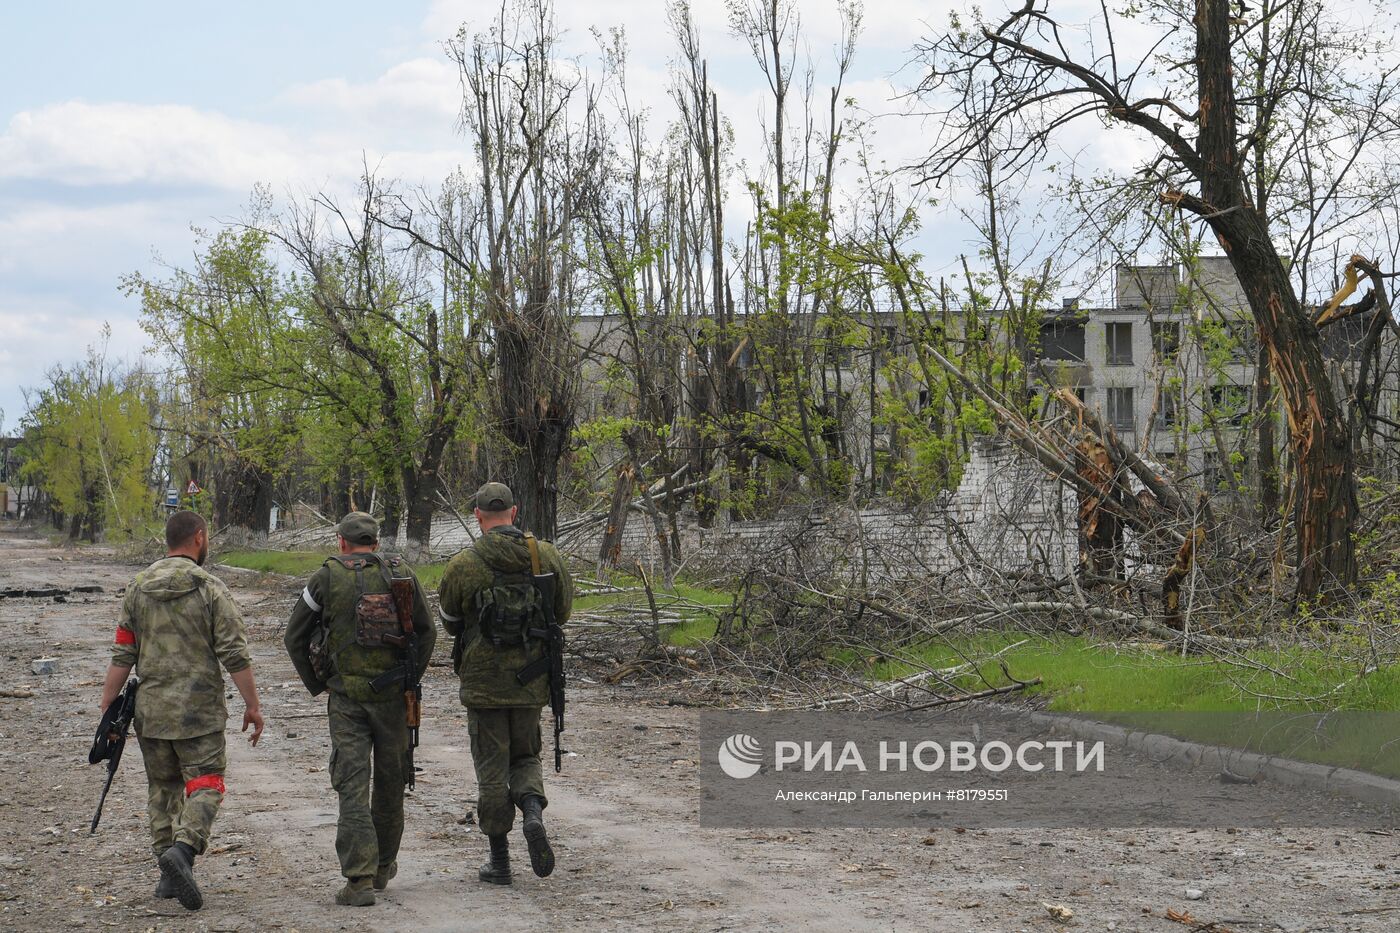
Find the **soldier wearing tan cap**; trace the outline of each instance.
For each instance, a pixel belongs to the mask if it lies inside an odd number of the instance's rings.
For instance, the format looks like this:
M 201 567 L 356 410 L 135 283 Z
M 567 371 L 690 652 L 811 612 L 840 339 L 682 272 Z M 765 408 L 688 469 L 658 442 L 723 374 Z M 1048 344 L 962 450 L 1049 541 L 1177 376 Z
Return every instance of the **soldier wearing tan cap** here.
M 413 578 L 413 624 L 417 637 L 418 676 L 426 670 L 436 637 L 423 593 L 412 570 L 397 557 L 379 553 L 379 524 L 366 512 L 349 512 L 336 527 L 340 553 L 327 559 L 305 587 L 292 613 L 283 642 L 300 677 L 313 696 L 329 690 L 328 715 L 332 749 L 329 769 L 331 782 L 339 797 L 336 849 L 346 883 L 334 899 L 343 906 L 369 906 L 375 904 L 375 891 L 384 889 L 397 872 L 396 860 L 403 831 L 409 743 L 404 694 L 399 689 L 376 690 L 372 682 L 399 666 L 398 648 L 403 634 L 391 599 L 391 578 Z
M 549 700 L 548 677 L 519 677 L 527 668 L 537 667 L 547 648 L 539 636 L 549 622 L 535 577 L 554 573 L 553 620 L 561 626 L 571 612 L 572 584 L 564 562 L 554 546 L 516 528 L 517 509 L 508 486 L 490 481 L 476 493 L 474 512 L 483 536 L 449 561 L 440 586 L 440 613 L 445 630 L 455 638 L 453 660 L 461 682 L 460 699 L 468 711 L 470 746 L 477 778 L 479 823 L 490 844 L 490 857 L 477 873 L 482 882 L 511 884 L 508 839 L 517 806 L 522 812 L 522 826 L 534 872 L 543 878 L 551 873 L 555 863 L 542 818 L 546 802 L 540 759 L 542 709 Z

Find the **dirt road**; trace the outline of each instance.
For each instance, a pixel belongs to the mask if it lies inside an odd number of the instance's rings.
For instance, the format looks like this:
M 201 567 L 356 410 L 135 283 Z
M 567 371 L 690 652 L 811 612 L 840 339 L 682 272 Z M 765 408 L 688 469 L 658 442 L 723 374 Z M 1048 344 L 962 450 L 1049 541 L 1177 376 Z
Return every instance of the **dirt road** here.
M 434 666 L 429 675 L 418 788 L 406 805 L 408 821 L 398 879 L 372 909 L 337 908 L 330 899 L 340 881 L 333 846 L 336 805 L 325 768 L 329 754 L 323 703 L 306 696 L 281 650 L 281 628 L 300 585 L 241 573 L 227 577 L 247 617 L 269 730 L 256 750 L 230 733 L 229 792 L 209 855 L 198 863 L 207 907 L 193 914 L 150 895 L 157 876 L 144 831 L 144 775 L 134 742 L 117 779 L 98 835 L 86 835 L 102 775 L 85 761 L 121 589 L 136 569 L 97 549 L 58 551 L 41 539 L 0 528 L 0 588 L 101 586 L 103 592 L 0 600 L 0 689 L 33 695 L 0 699 L 0 930 L 602 930 L 914 930 L 1001 933 L 1065 929 L 1049 919 L 1044 904 L 1061 904 L 1075 913 L 1069 929 L 1180 932 L 1191 928 L 1164 918 L 1169 907 L 1236 931 L 1390 931 L 1400 927 L 1400 836 L 1300 830 L 1055 832 L 930 830 L 718 831 L 699 827 L 695 712 L 630 698 L 623 689 L 583 686 L 572 693 L 565 773 L 549 777 L 550 819 L 561 868 L 547 881 L 518 870 L 514 888 L 484 887 L 474 879 L 486 842 L 465 817 L 475 795 L 464 720 L 448 670 Z M 35 676 L 30 663 L 43 655 L 59 659 L 56 674 Z M 1187 887 L 1203 890 L 1203 900 L 1187 901 Z

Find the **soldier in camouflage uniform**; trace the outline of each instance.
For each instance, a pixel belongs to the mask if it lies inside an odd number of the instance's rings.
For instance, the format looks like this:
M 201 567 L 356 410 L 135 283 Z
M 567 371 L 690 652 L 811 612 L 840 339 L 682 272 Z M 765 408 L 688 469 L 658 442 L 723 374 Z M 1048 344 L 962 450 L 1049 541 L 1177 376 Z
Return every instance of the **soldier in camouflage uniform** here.
M 470 744 L 477 779 L 479 823 L 490 844 L 490 857 L 478 872 L 482 882 L 511 884 L 508 843 L 516 805 L 522 810 L 522 826 L 534 872 L 542 878 L 552 873 L 554 861 L 541 813 L 547 805 L 540 763 L 541 739 L 540 716 L 550 694 L 547 675 L 522 684 L 515 675 L 546 652 L 545 643 L 536 634 L 546 622 L 539 608 L 540 593 L 531 580 L 532 571 L 556 574 L 554 617 L 562 625 L 571 611 L 572 583 L 559 552 L 549 542 L 537 541 L 514 525 L 517 513 L 510 488 L 495 482 L 484 484 L 475 497 L 475 514 L 483 536 L 449 561 L 440 586 L 440 614 L 446 631 L 456 638 L 452 658 L 461 683 L 460 700 L 467 709 Z
M 133 666 L 141 679 L 134 720 L 148 782 L 148 811 L 153 847 L 162 874 L 155 896 L 178 899 L 186 909 L 197 910 L 204 902 L 193 875 L 194 858 L 206 850 L 212 825 L 224 796 L 226 707 L 220 666 L 229 673 L 245 702 L 243 730 L 254 727 L 250 742 L 256 746 L 264 725 L 241 616 L 225 584 L 202 568 L 208 548 L 206 523 L 196 512 L 180 511 L 168 518 L 165 531 L 168 555 L 137 575 L 126 591 L 102 698 L 103 710 L 118 696 Z
M 382 644 L 374 633 L 371 614 L 359 607 L 375 605 L 363 598 L 390 592 L 390 577 L 414 579 L 413 625 L 417 636 L 416 675 L 425 672 L 437 637 L 421 588 L 412 572 L 399 558 L 377 553 L 379 528 L 372 515 L 352 511 L 336 526 L 341 554 L 328 559 L 307 584 L 292 613 L 283 642 L 300 677 L 313 696 L 329 690 L 328 715 L 332 749 L 329 770 L 339 801 L 336 848 L 346 885 L 335 895 L 338 905 L 367 906 L 375 904 L 375 890 L 383 890 L 397 873 L 396 861 L 404 826 L 404 794 L 408 776 L 408 736 L 402 680 L 376 693 L 370 682 L 400 666 L 400 649 Z M 397 618 L 383 624 L 399 634 Z

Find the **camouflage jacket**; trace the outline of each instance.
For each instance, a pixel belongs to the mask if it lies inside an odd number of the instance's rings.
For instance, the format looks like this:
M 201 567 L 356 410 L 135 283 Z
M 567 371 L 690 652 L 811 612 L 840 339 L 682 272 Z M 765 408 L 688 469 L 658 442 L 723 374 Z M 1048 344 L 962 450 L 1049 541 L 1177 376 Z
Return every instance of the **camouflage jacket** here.
M 548 702 L 548 678 L 542 676 L 523 686 L 515 678 L 517 672 L 544 653 L 543 643 L 536 641 L 522 645 L 494 645 L 481 637 L 477 598 L 481 590 L 491 587 L 496 572 L 515 574 L 530 571 L 530 554 L 523 535 L 515 526 L 496 526 L 473 545 L 454 556 L 446 568 L 439 589 L 441 618 L 446 632 L 463 640 L 459 670 L 461 702 L 464 706 L 478 708 L 542 706 Z M 538 541 L 542 572 L 557 574 L 554 609 L 555 621 L 562 625 L 571 613 L 573 584 L 560 554 L 550 542 Z
M 139 736 L 160 739 L 186 739 L 224 730 L 227 719 L 223 678 L 219 667 L 234 674 L 252 665 L 242 618 L 225 584 L 187 557 L 167 557 L 156 562 L 136 576 L 125 593 L 111 661 L 119 667 L 133 667 L 143 682 L 136 698 L 135 729 Z
M 356 625 L 355 606 L 360 594 L 354 572 L 334 560 L 329 559 L 309 580 L 292 610 L 283 642 L 302 682 L 314 696 L 328 689 L 359 702 L 388 701 L 400 696 L 402 691 L 374 692 L 369 685 L 375 676 L 398 665 L 398 650 L 387 647 L 366 648 L 355 644 Z M 374 561 L 376 556 L 382 557 L 393 576 L 413 578 L 415 594 L 413 612 L 419 676 L 426 671 L 437 637 L 422 589 L 411 569 L 396 558 L 370 553 L 363 574 L 365 594 L 388 592 L 389 588 Z M 309 647 L 317 626 L 328 625 L 332 672 L 324 682 L 316 675 L 309 658 Z

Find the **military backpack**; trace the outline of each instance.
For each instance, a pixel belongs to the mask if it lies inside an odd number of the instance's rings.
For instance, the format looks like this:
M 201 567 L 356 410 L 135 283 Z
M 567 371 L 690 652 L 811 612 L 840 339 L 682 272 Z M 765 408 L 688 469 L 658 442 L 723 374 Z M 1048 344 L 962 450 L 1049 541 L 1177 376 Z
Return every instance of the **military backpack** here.
M 394 557 L 351 555 L 333 555 L 325 561 L 325 566 L 334 561 L 355 575 L 357 597 L 354 605 L 355 633 L 353 645 L 362 648 L 387 648 L 392 644 L 383 639 L 387 635 L 396 640 L 402 633 L 392 593 L 392 580 L 401 561 Z M 313 672 L 322 680 L 328 679 L 334 671 L 334 659 L 330 636 L 330 626 L 324 613 L 310 640 L 308 653 Z M 367 593 L 365 583 L 365 572 L 370 564 L 376 565 L 389 592 Z M 347 644 L 340 647 L 342 652 L 351 646 Z
M 502 572 L 492 568 L 492 584 L 480 590 L 474 598 L 480 638 L 498 648 L 518 646 L 547 638 L 548 617 L 534 574 L 538 572 L 539 562 L 536 538 L 527 533 L 524 538 L 531 552 L 532 566 L 521 572 Z M 453 668 L 459 672 L 465 639 L 459 636 L 453 647 Z

